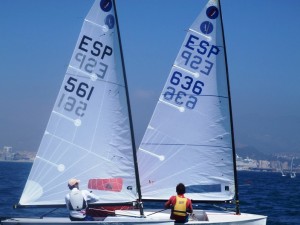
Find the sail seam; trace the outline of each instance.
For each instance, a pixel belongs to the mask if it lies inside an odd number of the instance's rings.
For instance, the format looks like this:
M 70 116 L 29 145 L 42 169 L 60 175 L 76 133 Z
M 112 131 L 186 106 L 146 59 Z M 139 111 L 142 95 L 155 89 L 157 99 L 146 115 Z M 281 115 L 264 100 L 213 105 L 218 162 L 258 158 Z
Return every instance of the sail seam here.
M 159 99 L 160 102 L 165 103 L 165 104 L 175 108 L 179 110 L 179 111 L 183 111 L 186 109 L 184 107 L 178 106 L 175 105 L 161 99 Z
M 197 97 L 213 97 L 224 98 L 228 99 L 230 97 L 225 96 L 215 95 L 200 95 Z
M 229 99 L 229 98 L 228 96 L 214 95 L 201 95 L 191 94 L 187 94 L 185 95 L 190 96 L 205 97 L 213 97 L 222 98 Z M 164 100 L 158 99 L 163 102 L 167 103 L 169 102 L 165 102 Z M 180 94 L 173 94 L 173 96 L 177 96 Z M 174 106 L 175 107 L 179 108 L 180 107 Z M 171 106 L 172 104 L 169 103 Z M 162 95 L 164 95 L 163 92 Z
M 180 144 L 164 143 L 142 143 L 140 144 L 147 145 L 158 145 L 173 146 L 171 145 L 176 146 L 194 146 L 209 147 L 227 148 L 231 149 L 233 147 L 226 146 L 210 145 L 193 144 Z
M 114 82 L 109 81 L 101 79 L 96 79 L 97 81 L 104 82 L 116 85 L 121 87 L 125 87 L 125 85 L 116 83 Z M 85 72 L 70 65 L 68 66 L 73 69 L 79 71 L 77 72 L 82 72 L 83 74 L 87 74 L 87 76 L 88 76 L 92 79 L 93 79 L 93 75 L 89 75 Z M 83 75 L 77 74 L 73 74 L 69 72 L 66 73 L 66 74 L 75 76 L 80 77 L 86 77 Z
M 79 148 L 80 149 L 81 149 L 100 158 L 108 162 L 112 162 L 111 161 L 105 158 L 104 158 L 97 154 L 91 151 L 80 146 L 66 140 L 53 134 L 49 132 L 47 132 L 48 135 L 52 135 L 51 136 L 56 138 L 69 144 Z

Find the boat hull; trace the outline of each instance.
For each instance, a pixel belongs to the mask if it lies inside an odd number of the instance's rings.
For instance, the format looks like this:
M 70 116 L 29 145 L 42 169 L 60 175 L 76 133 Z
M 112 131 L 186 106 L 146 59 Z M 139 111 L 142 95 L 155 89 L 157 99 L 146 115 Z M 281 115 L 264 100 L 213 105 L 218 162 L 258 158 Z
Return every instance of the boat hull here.
M 168 225 L 174 225 L 174 221 L 169 219 L 169 211 L 164 212 L 154 213 L 157 211 L 145 211 L 146 218 L 140 218 L 137 211 L 121 211 L 123 212 L 116 211 L 116 216 L 103 218 L 97 218 L 100 220 L 92 221 L 70 221 L 69 218 L 57 217 L 33 218 L 11 218 L 1 221 L 1 225 L 35 225 L 39 224 L 48 225 L 53 224 L 57 225 L 76 224 L 84 224 L 99 225 L 103 224 L 108 225 Z M 209 221 L 199 221 L 195 218 L 190 220 L 185 224 L 194 225 L 202 224 L 223 225 L 266 225 L 267 217 L 259 215 L 251 214 L 246 214 L 236 215 L 233 213 L 229 212 L 207 211 L 206 213 Z M 195 210 L 195 215 L 200 215 L 204 212 L 200 210 Z

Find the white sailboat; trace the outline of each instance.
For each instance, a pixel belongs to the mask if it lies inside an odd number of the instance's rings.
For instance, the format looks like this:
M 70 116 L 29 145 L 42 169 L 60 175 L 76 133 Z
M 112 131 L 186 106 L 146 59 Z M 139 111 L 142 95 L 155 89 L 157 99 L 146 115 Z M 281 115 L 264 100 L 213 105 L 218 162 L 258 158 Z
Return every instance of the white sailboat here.
M 293 162 L 294 158 L 293 156 L 291 163 L 290 177 L 292 178 L 296 178 L 296 172 L 293 171 Z
M 81 180 L 81 189 L 88 189 L 101 198 L 94 204 L 109 205 L 132 205 L 139 199 L 138 188 L 137 167 L 135 163 L 135 146 L 125 71 L 123 62 L 121 45 L 114 2 L 110 0 L 96 0 L 90 10 L 84 21 L 73 53 L 44 134 L 31 170 L 19 202 L 15 207 L 66 207 L 64 197 L 68 192 L 67 183 L 69 179 L 74 178 Z
M 279 169 L 281 173 L 281 174 L 284 178 L 286 175 L 283 170 L 282 165 L 283 164 L 279 161 L 278 160 L 279 165 Z
M 60 91 L 27 182 L 17 207 L 47 206 L 64 207 L 64 197 L 67 192 L 66 183 L 69 178 L 75 177 L 81 180 L 81 189 L 90 189 L 101 198 L 96 204 L 101 205 L 136 203 L 139 209 L 127 211 L 116 211 L 116 216 L 103 217 L 101 221 L 87 221 L 74 223 L 105 224 L 175 224 L 169 219 L 170 211 L 143 209 L 142 201 L 152 200 L 165 201 L 174 193 L 175 185 L 179 182 L 184 182 L 187 186 L 187 196 L 196 202 L 226 202 L 235 200 L 237 204 L 236 212 L 207 211 L 208 221 L 198 221 L 197 216 L 191 219 L 187 224 L 242 225 L 266 225 L 266 216 L 252 214 L 240 213 L 238 205 L 234 145 L 230 105 L 230 98 L 220 4 L 217 0 L 210 0 L 190 28 L 174 64 L 138 152 L 139 168 L 137 163 L 126 79 L 114 0 L 96 0 L 85 20 Z M 71 224 L 69 218 L 46 217 L 42 218 L 9 218 L 0 222 L 3 224 Z M 195 210 L 196 216 L 203 211 Z
M 151 201 L 155 200 L 166 201 L 174 191 L 176 184 L 183 182 L 186 186 L 186 196 L 194 202 L 225 202 L 236 201 L 236 218 L 242 218 L 244 214 L 240 214 L 239 206 L 234 139 L 228 71 L 220 2 L 216 0 L 211 0 L 190 27 L 173 65 L 170 72 L 138 151 L 138 160 L 140 176 L 142 199 Z M 267 219 L 263 216 L 255 216 L 257 221 L 248 224 L 265 224 Z M 209 221 L 214 221 L 214 217 L 208 212 Z M 229 220 L 235 220 L 233 215 Z M 240 220 L 239 224 L 243 224 Z

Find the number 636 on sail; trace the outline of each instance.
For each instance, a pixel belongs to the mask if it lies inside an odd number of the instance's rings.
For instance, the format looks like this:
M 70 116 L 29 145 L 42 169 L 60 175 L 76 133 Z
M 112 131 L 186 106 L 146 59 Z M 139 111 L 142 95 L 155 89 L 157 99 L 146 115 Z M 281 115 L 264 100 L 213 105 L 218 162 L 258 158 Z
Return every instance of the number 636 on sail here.
M 76 115 L 82 117 L 87 108 L 87 103 L 83 100 L 89 101 L 92 95 L 94 88 L 93 86 L 89 86 L 87 83 L 78 81 L 79 80 L 73 77 L 69 77 L 64 88 L 64 90 L 70 93 L 75 93 L 75 97 L 73 94 L 73 96 L 69 94 L 63 93 L 59 99 L 57 106 L 60 107 L 58 108 L 63 107 L 63 109 L 67 111 L 72 112 L 74 111 Z
M 194 78 L 188 75 L 186 75 L 182 72 L 176 70 L 174 71 L 173 71 L 169 81 L 171 85 L 166 87 L 166 91 L 164 92 L 163 96 L 165 100 L 174 102 L 175 104 L 180 106 L 184 106 L 189 109 L 194 109 L 198 100 L 197 97 L 201 94 L 204 84 L 202 81 L 194 79 Z

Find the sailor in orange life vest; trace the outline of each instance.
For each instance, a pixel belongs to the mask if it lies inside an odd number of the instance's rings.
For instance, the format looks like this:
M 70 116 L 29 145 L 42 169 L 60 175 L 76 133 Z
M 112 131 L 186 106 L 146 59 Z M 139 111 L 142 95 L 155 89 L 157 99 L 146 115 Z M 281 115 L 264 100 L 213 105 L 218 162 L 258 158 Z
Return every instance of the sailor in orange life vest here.
M 68 186 L 70 190 L 70 191 L 65 197 L 65 199 L 66 205 L 69 210 L 69 217 L 71 221 L 75 221 L 94 220 L 90 217 L 87 217 L 86 214 L 87 203 L 94 202 L 99 200 L 99 197 L 86 190 L 79 190 L 79 184 L 80 180 L 73 178 L 68 181 Z
M 187 198 L 184 196 L 185 192 L 185 185 L 181 183 L 179 183 L 176 187 L 177 196 L 171 196 L 169 200 L 165 203 L 165 208 L 170 208 L 172 209 L 170 218 L 175 220 L 175 222 L 179 223 L 183 223 L 188 222 L 188 213 L 192 213 L 193 211 L 192 204 L 191 200 Z

